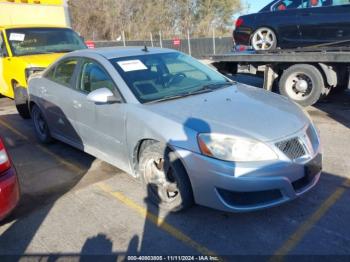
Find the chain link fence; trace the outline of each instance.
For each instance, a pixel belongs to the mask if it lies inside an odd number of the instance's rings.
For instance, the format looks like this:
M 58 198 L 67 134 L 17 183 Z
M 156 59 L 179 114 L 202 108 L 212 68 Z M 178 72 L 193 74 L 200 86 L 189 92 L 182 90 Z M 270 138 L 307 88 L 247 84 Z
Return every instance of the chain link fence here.
M 151 36 L 149 40 L 126 41 L 122 40 L 118 41 L 94 41 L 96 47 L 129 46 L 139 46 L 158 47 L 174 49 L 188 54 L 194 56 L 192 57 L 201 58 L 208 55 L 215 54 L 223 54 L 231 52 L 233 47 L 233 42 L 232 37 L 224 37 L 202 38 L 179 38 L 167 39 L 163 40 L 160 36 L 159 38 L 153 40 Z

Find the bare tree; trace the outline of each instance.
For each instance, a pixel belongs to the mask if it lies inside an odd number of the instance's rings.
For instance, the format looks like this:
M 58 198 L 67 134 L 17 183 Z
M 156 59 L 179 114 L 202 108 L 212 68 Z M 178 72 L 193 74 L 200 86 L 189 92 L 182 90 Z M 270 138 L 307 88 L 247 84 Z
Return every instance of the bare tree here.
M 160 30 L 168 37 L 178 34 L 187 34 L 188 29 L 193 36 L 209 36 L 211 27 L 215 26 L 218 35 L 223 35 L 230 31 L 232 26 L 232 16 L 241 10 L 241 0 L 179 0 L 175 1 L 171 0 L 69 0 L 72 22 L 74 29 L 87 39 L 110 40 L 119 39 L 123 31 L 128 39 L 148 39 L 151 31 L 156 35 Z

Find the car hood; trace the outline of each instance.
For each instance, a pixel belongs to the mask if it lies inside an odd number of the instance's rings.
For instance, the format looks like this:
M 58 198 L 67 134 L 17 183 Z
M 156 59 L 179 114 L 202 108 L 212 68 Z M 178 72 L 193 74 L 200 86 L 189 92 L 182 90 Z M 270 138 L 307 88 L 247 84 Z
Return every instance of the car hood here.
M 62 56 L 65 54 L 63 53 L 55 53 L 51 54 L 39 54 L 33 55 L 23 56 L 19 57 L 27 64 L 27 67 L 41 67 L 45 68 Z
M 185 129 L 189 128 L 199 133 L 206 133 L 208 132 L 232 135 L 257 139 L 261 141 L 268 141 L 277 140 L 290 135 L 305 127 L 309 122 L 308 118 L 299 106 L 279 95 L 260 89 L 240 84 L 225 88 L 208 93 L 167 101 L 151 104 L 147 104 L 146 108 L 154 113 L 177 122 L 183 125 Z

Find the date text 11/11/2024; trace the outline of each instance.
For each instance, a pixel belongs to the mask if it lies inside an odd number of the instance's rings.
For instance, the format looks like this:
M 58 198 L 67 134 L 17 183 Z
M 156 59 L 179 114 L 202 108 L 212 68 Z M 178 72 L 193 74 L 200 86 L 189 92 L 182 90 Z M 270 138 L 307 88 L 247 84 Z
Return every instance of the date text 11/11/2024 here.
M 173 261 L 220 261 L 219 257 L 215 256 L 200 255 L 198 256 L 127 256 L 126 261 Z

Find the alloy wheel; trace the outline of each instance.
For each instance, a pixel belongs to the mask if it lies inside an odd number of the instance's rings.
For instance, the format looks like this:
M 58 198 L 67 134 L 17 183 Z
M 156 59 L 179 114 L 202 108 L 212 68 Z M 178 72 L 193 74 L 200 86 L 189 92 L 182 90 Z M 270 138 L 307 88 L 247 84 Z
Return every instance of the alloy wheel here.
M 275 34 L 271 29 L 267 28 L 260 28 L 262 29 L 258 29 L 254 34 L 252 40 L 252 45 L 255 51 L 256 50 L 271 50 L 275 48 L 277 43 L 276 44 L 276 40 L 277 42 Z

